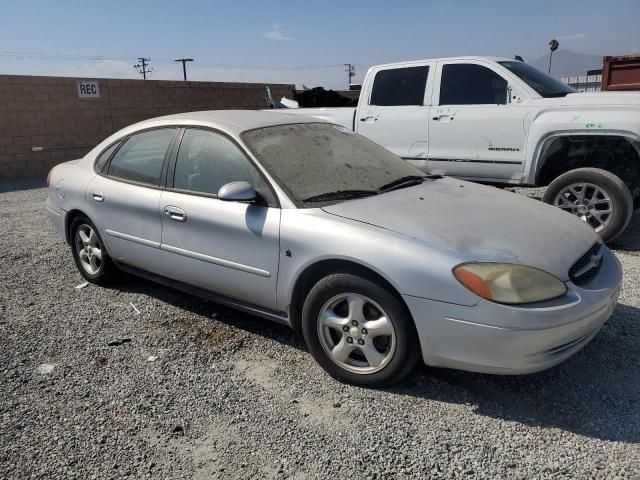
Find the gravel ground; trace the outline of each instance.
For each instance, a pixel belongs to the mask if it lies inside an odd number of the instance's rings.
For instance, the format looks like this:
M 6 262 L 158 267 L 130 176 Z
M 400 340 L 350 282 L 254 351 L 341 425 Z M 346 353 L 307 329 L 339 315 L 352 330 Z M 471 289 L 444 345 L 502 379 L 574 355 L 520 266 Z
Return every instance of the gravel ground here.
M 127 276 L 117 288 L 73 288 L 83 282 L 73 263 L 68 247 L 55 236 L 44 215 L 45 190 L 30 182 L 0 184 L 0 438 L 0 478 L 301 478 L 640 478 L 640 213 L 614 247 L 626 273 L 618 310 L 592 343 L 569 361 L 544 373 L 517 377 L 492 376 L 421 367 L 397 388 L 377 392 L 335 383 L 315 364 L 299 336 L 284 327 Z

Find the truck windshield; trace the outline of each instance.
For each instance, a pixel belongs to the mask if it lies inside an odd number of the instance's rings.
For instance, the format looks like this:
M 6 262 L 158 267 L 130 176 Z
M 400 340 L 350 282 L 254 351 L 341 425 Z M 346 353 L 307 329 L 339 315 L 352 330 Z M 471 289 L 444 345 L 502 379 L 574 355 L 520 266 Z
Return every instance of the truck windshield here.
M 244 132 L 242 136 L 247 146 L 298 207 L 315 207 L 340 201 L 374 195 L 382 193 L 381 187 L 389 185 L 408 177 L 425 176 L 421 171 L 377 144 L 341 126 L 322 123 L 304 123 L 264 127 Z
M 567 85 L 560 81 L 521 61 L 502 61 L 498 63 L 506 68 L 516 75 L 525 82 L 539 94 L 544 98 L 563 97 L 570 93 L 575 93 L 576 91 Z

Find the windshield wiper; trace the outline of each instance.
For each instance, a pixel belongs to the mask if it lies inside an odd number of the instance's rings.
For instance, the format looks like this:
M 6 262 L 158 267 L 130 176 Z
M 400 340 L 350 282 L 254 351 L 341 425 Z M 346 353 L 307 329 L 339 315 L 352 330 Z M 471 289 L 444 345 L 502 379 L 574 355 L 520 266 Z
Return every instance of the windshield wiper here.
M 380 192 L 388 191 L 411 186 L 416 185 L 424 181 L 425 177 L 420 175 L 408 175 L 410 176 L 405 176 L 388 183 L 380 187 Z
M 332 200 L 342 200 L 358 198 L 375 195 L 377 195 L 379 192 L 375 190 L 364 190 L 352 189 L 350 190 L 339 190 L 331 192 L 328 192 L 313 196 L 307 198 L 302 201 L 307 202 L 318 202 Z

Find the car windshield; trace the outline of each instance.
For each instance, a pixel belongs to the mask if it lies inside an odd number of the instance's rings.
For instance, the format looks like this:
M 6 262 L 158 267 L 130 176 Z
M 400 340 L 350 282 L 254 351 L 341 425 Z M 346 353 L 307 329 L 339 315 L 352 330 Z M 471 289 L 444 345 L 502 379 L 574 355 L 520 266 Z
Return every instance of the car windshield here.
M 424 177 L 422 172 L 382 147 L 342 126 L 320 123 L 305 123 L 273 126 L 247 131 L 242 134 L 244 141 L 261 163 L 296 204 L 303 207 L 316 207 L 322 204 L 380 194 L 383 186 L 403 184 L 405 178 Z
M 576 91 L 564 83 L 521 61 L 501 61 L 500 64 L 516 75 L 525 82 L 539 94 L 544 98 L 559 97 L 563 97 L 570 93 L 575 93 Z

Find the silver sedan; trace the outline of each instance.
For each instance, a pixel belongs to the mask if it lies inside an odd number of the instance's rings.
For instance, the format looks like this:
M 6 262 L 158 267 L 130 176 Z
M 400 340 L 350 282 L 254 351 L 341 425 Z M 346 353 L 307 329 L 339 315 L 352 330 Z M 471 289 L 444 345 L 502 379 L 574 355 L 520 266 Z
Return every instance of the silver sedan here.
M 69 244 L 78 270 L 88 281 L 100 284 L 116 281 L 119 269 L 285 324 L 303 333 L 309 351 L 328 373 L 339 380 L 358 385 L 386 386 L 406 376 L 420 358 L 428 365 L 492 373 L 525 373 L 546 369 L 572 356 L 594 337 L 615 308 L 622 276 L 619 262 L 591 228 L 573 216 L 544 204 L 495 188 L 424 174 L 378 145 L 342 127 L 308 118 L 263 112 L 223 111 L 182 114 L 157 118 L 130 126 L 106 139 L 83 158 L 56 166 L 49 174 L 48 214 L 60 235 Z

